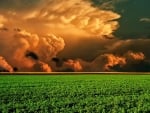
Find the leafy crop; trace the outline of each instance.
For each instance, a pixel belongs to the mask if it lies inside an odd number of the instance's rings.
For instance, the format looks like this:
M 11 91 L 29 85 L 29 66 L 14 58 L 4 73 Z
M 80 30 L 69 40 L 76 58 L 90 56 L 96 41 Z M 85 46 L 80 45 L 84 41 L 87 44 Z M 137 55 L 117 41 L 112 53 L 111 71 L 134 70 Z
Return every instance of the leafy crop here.
M 132 76 L 128 75 L 99 75 L 101 76 L 95 75 L 88 75 L 66 76 L 61 76 L 0 76 L 0 113 L 59 113 L 61 112 L 66 113 L 150 113 L 150 76 L 146 75 L 141 76 L 136 75 Z

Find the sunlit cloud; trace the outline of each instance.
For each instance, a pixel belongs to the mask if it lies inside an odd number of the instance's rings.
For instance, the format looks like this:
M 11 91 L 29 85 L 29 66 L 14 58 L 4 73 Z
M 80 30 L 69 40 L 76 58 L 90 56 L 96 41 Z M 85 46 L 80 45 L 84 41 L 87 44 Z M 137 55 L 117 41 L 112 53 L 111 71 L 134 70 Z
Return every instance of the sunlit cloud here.
M 0 58 L 0 72 L 13 72 L 13 67 L 9 64 L 8 63 L 1 55 Z
M 102 71 L 136 71 L 137 68 L 140 68 L 140 64 L 148 66 L 150 65 L 150 59 L 149 46 L 150 40 L 143 37 L 138 39 L 128 39 L 123 40 L 118 38 L 112 33 L 117 30 L 119 26 L 118 19 L 122 16 L 110 9 L 115 5 L 112 4 L 120 3 L 120 0 L 105 1 L 98 6 L 94 5 L 92 1 L 86 0 L 44 0 L 39 0 L 36 4 L 34 0 L 29 6 L 33 6 L 31 7 L 25 6 L 21 8 L 22 4 L 20 0 L 13 0 L 12 6 L 0 8 L 0 51 L 0 56 L 4 56 L 0 59 L 8 66 L 2 66 L 0 65 L 2 69 L 5 69 L 11 72 L 14 71 L 13 67 L 16 67 L 18 71 L 29 72 L 43 72 L 68 71 L 79 72 L 84 71 L 88 72 L 95 71 L 93 72 Z M 143 22 L 149 22 L 149 18 L 141 18 L 140 21 Z M 109 7 L 105 9 L 104 6 Z M 141 72 L 143 69 L 141 67 Z
M 33 71 L 40 72 L 52 72 L 52 71 L 51 67 L 47 64 L 43 62 L 39 61 L 37 62 L 33 65 Z
M 65 44 L 64 45 L 64 41 L 62 38 L 54 36 L 55 35 L 49 35 L 44 37 L 40 37 L 36 34 L 32 34 L 28 32 L 24 31 L 18 31 L 10 29 L 8 30 L 10 31 L 1 31 L 0 34 L 1 38 L 0 47 L 1 51 L 0 54 L 6 57 L 11 64 L 12 65 L 17 66 L 15 67 L 20 67 L 20 70 L 23 71 L 25 70 L 22 68 L 32 68 L 35 63 L 36 62 L 31 59 L 26 57 L 26 52 L 28 51 L 32 51 L 36 53 L 39 58 L 40 61 L 48 62 L 52 57 L 56 56 L 56 54 L 64 48 Z M 5 49 L 6 48 L 8 49 Z
M 148 22 L 149 23 L 150 22 L 150 18 L 141 18 L 140 21 L 143 22 Z
M 4 24 L 5 21 L 6 23 L 6 18 L 4 16 L 0 15 L 0 28 L 2 28 Z

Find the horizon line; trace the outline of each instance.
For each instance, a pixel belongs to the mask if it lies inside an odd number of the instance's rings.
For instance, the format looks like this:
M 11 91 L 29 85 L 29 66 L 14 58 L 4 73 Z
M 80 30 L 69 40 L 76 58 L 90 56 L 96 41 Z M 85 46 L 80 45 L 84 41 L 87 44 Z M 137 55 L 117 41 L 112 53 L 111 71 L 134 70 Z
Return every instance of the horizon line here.
M 118 75 L 119 74 L 128 75 L 132 74 L 131 75 L 137 74 L 138 75 L 144 75 L 142 74 L 147 75 L 149 75 L 150 73 L 150 72 L 0 72 L 0 75 L 73 75 L 84 74 L 82 75 L 87 74 L 87 75 L 94 74 L 100 74 L 101 75 L 106 74 L 110 75 L 113 74 L 117 74 Z

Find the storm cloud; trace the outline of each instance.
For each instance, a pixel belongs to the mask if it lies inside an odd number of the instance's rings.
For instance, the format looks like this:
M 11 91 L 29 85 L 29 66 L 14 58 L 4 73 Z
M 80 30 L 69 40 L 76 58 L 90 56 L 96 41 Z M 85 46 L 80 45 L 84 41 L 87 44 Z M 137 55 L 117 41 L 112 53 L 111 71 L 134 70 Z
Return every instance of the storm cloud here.
M 22 2 L 19 0 L 12 0 L 12 6 L 7 5 L 9 0 L 5 1 L 2 0 L 1 2 L 4 6 L 0 8 L 0 51 L 1 61 L 4 62 L 5 66 L 1 64 L 0 67 L 5 70 L 12 72 L 14 71 L 13 67 L 17 67 L 18 71 L 25 72 L 62 72 L 66 71 L 79 72 L 83 71 L 87 72 L 91 72 L 126 71 L 150 71 L 150 55 L 149 48 L 150 50 L 149 42 L 150 44 L 150 39 L 143 37 L 138 37 L 134 39 L 129 37 L 126 39 L 121 39 L 113 34 L 119 27 L 118 19 L 122 16 L 112 10 L 113 4 L 119 3 L 121 1 L 115 0 L 109 1 L 105 0 L 98 6 L 94 5 L 92 1 L 86 0 L 67 0 L 44 0 L 46 1 L 41 0 L 29 2 L 28 0 L 23 0 Z M 143 18 L 140 21 L 144 22 L 148 20 Z M 105 9 L 104 6 L 110 7 Z M 145 68 L 140 68 L 144 66 Z
M 0 54 L 7 58 L 11 65 L 13 65 L 20 68 L 18 69 L 21 71 L 26 71 L 31 69 L 35 64 L 35 63 L 40 62 L 38 64 L 43 65 L 41 62 L 49 62 L 52 57 L 56 56 L 57 53 L 63 49 L 65 45 L 63 39 L 59 37 L 57 37 L 53 35 L 49 35 L 44 37 L 40 37 L 36 34 L 32 34 L 25 31 L 20 31 L 20 32 L 9 29 L 9 31 L 1 31 L 0 34 L 1 38 L 0 36 L 1 41 L 0 44 L 0 50 L 1 48 Z M 33 60 L 38 60 L 36 61 Z M 8 49 L 5 49 L 6 48 Z M 31 51 L 33 52 L 30 52 Z M 29 58 L 30 57 L 32 58 Z

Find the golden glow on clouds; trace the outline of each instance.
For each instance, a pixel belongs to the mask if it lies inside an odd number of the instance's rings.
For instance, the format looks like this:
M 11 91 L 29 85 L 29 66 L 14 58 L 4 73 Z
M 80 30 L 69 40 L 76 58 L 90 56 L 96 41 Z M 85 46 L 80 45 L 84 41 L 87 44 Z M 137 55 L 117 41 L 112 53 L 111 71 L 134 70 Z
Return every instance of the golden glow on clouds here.
M 10 66 L 4 58 L 0 56 L 0 70 L 6 71 L 13 72 L 13 68 L 11 66 L 11 64 Z
M 15 66 L 20 68 L 21 71 L 25 71 L 29 69 L 31 71 L 30 69 L 33 67 L 36 62 L 32 60 L 25 57 L 25 54 L 28 50 L 33 51 L 39 56 L 39 60 L 41 60 L 41 62 L 46 62 L 50 61 L 51 58 L 56 56 L 56 55 L 59 51 L 63 50 L 64 46 L 65 46 L 64 41 L 61 37 L 57 37 L 53 35 L 48 35 L 44 37 L 40 37 L 36 34 L 32 34 L 25 31 L 16 31 L 11 29 L 7 29 L 10 31 L 0 31 L 0 36 L 3 36 L 1 37 L 0 48 L 2 49 L 1 54 L 11 63 L 9 64 L 15 65 Z M 7 47 L 7 51 L 6 49 Z
M 96 72 L 103 71 L 101 72 L 114 71 L 116 70 L 112 69 L 116 66 L 117 66 L 121 69 L 128 68 L 128 66 L 132 65 L 132 63 L 134 63 L 138 64 L 139 61 L 144 61 L 145 59 L 145 55 L 141 52 L 137 52 L 127 51 L 129 52 L 122 54 L 124 55 L 117 55 L 110 53 L 112 54 L 107 54 L 99 55 L 96 59 L 91 62 L 87 62 L 80 59 L 81 60 L 78 60 L 82 67 L 82 71 L 90 72 L 88 71 Z M 133 66 L 132 68 L 134 68 Z
M 38 9 L 38 11 L 30 13 L 27 17 L 26 19 L 30 22 L 34 23 L 35 26 L 44 26 L 45 33 L 46 32 L 50 32 L 52 31 L 56 33 L 57 34 L 69 34 L 71 35 L 80 34 L 84 35 L 80 37 L 87 36 L 98 36 L 100 37 L 104 35 L 112 35 L 112 32 L 118 28 L 118 22 L 112 20 L 118 19 L 121 16 L 111 11 L 107 11 L 101 10 L 95 7 L 93 7 L 91 3 L 87 1 L 81 0 L 75 0 L 77 1 L 71 0 L 67 0 L 69 1 L 63 0 L 54 0 L 56 1 L 49 0 L 45 5 L 41 5 L 44 7 Z M 48 28 L 49 30 L 49 31 L 47 30 Z M 67 30 L 68 32 L 65 31 Z
M 3 23 L 6 22 L 6 18 L 5 20 L 4 16 L 0 15 L 0 28 L 4 27 L 3 26 Z
M 82 71 L 82 67 L 79 61 L 77 60 L 73 60 L 69 59 L 68 61 L 64 62 L 64 66 L 67 67 L 68 67 L 75 71 L 75 72 L 79 72 Z
M 113 36 L 113 32 L 119 27 L 118 23 L 116 19 L 120 19 L 120 15 L 114 12 L 106 10 L 103 10 L 93 6 L 88 0 L 45 0 L 42 4 L 32 10 L 20 11 L 10 11 L 2 12 L 0 16 L 0 57 L 0 62 L 4 62 L 3 64 L 1 63 L 0 66 L 12 72 L 13 71 L 12 67 L 17 67 L 19 71 L 38 71 L 51 72 L 55 70 L 61 71 L 65 70 L 70 69 L 74 71 L 116 71 L 112 69 L 117 65 L 121 68 L 125 66 L 131 62 L 129 61 L 140 61 L 145 60 L 145 54 L 141 52 L 131 52 L 133 51 L 125 52 L 121 55 L 113 54 L 116 48 L 123 49 L 127 48 L 128 44 L 133 44 L 135 40 L 119 41 L 117 38 L 112 41 L 107 41 L 107 38 Z M 99 48 L 100 50 L 104 48 L 105 52 L 102 53 L 92 61 L 85 61 L 79 58 L 72 60 L 74 59 L 69 58 L 65 61 L 61 61 L 63 67 L 58 67 L 53 63 L 51 59 L 57 56 L 58 53 L 64 50 L 68 50 L 76 44 L 80 46 L 80 44 L 86 45 L 87 43 L 83 41 L 86 37 L 90 38 L 91 42 L 98 37 L 101 42 Z M 38 60 L 27 58 L 25 55 L 27 51 L 33 52 L 38 56 Z M 75 42 L 75 38 L 79 41 L 83 38 L 82 42 Z M 81 51 L 76 48 L 80 57 Z M 119 50 L 116 52 L 121 53 Z M 66 54 L 71 54 L 70 52 Z
M 11 11 L 7 12 L 3 12 L 3 15 L 8 19 L 8 23 L 5 24 L 8 26 L 14 27 L 15 26 L 20 28 L 25 29 L 30 32 L 38 34 L 43 35 L 51 33 L 56 35 L 65 36 L 70 36 L 78 38 L 85 37 L 93 37 L 98 36 L 96 37 L 108 36 L 112 36 L 112 32 L 118 28 L 118 22 L 114 20 L 120 18 L 120 15 L 111 11 L 106 11 L 92 6 L 92 5 L 89 1 L 81 0 L 75 0 L 77 1 L 71 0 L 48 0 L 43 2 L 43 3 L 33 10 L 25 11 L 19 12 L 21 11 L 15 12 Z

